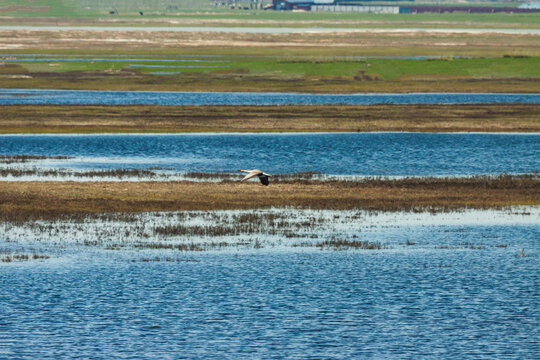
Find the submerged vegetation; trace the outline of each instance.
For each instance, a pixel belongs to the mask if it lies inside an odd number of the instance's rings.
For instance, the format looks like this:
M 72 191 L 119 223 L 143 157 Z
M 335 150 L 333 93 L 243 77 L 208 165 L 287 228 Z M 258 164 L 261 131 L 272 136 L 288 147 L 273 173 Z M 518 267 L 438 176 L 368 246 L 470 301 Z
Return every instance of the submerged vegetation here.
M 54 156 L 32 155 L 28 155 L 24 154 L 20 155 L 4 155 L 0 154 L 0 164 L 26 163 L 38 160 L 45 160 L 49 159 L 54 160 L 62 160 L 69 159 L 72 157 L 64 156 Z
M 326 249 L 341 250 L 357 249 L 372 250 L 378 250 L 382 249 L 381 243 L 374 242 L 353 240 L 333 239 L 329 239 L 331 240 L 326 240 L 322 242 L 315 243 L 314 247 L 315 246 L 322 249 L 322 250 Z
M 80 178 L 109 178 L 122 179 L 126 178 L 145 179 L 153 179 L 157 177 L 166 178 L 166 175 L 157 173 L 149 170 L 139 169 L 121 169 L 99 170 L 74 171 L 70 169 L 40 169 L 36 167 L 32 168 L 0 168 L 0 177 L 13 177 L 17 178 L 22 177 L 34 177 L 37 179 L 46 177 L 61 178 L 69 177 Z
M 538 210 L 530 208 L 533 214 L 517 214 L 512 212 L 480 211 L 435 214 L 407 212 L 392 213 L 357 210 L 312 210 L 290 209 L 156 212 L 132 214 L 116 213 L 76 215 L 47 220 L 31 221 L 0 221 L 0 228 L 5 244 L 12 249 L 0 249 L 0 260 L 7 262 L 46 259 L 50 256 L 61 257 L 88 252 L 97 251 L 103 256 L 125 257 L 129 259 L 137 258 L 141 261 L 161 261 L 168 262 L 181 261 L 173 254 L 180 252 L 230 251 L 268 249 L 304 251 L 366 251 L 400 249 L 411 251 L 430 249 L 480 250 L 485 249 L 516 251 L 515 244 L 501 243 L 497 232 L 484 229 L 480 231 L 463 226 L 463 219 L 469 216 L 475 216 L 477 221 L 490 221 L 494 218 L 504 219 L 509 215 L 513 224 L 523 221 L 526 225 L 538 214 Z M 403 224 L 414 229 L 416 243 L 408 242 L 404 245 L 401 237 L 395 237 L 395 233 L 403 231 Z M 15 251 L 14 246 L 27 246 L 35 242 L 41 251 L 21 247 Z M 424 237 L 418 237 L 425 225 L 432 228 Z M 449 237 L 458 241 L 440 241 Z M 474 237 L 466 233 L 476 231 Z
M 50 257 L 49 255 L 33 253 L 34 254 L 14 254 L 7 252 L 8 253 L 3 252 L 5 253 L 0 254 L 0 262 L 6 263 L 17 262 L 36 260 L 40 260 L 49 259 Z

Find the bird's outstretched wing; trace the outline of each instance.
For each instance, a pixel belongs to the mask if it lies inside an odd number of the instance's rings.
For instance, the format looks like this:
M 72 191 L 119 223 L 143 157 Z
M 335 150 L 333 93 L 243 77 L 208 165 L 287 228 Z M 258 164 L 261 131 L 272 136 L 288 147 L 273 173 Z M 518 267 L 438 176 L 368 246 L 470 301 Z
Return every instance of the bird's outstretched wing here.
M 259 175 L 262 174 L 262 171 L 258 170 L 253 170 L 249 172 L 241 181 L 247 180 L 254 177 Z

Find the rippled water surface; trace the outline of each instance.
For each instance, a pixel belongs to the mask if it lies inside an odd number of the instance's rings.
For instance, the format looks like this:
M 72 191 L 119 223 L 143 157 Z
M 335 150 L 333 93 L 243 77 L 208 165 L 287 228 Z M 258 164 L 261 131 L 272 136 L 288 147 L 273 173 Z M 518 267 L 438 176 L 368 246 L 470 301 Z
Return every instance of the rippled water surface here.
M 428 176 L 516 173 L 528 173 L 540 170 L 540 136 L 533 134 L 433 134 L 411 133 L 351 133 L 345 134 L 244 134 L 150 135 L 76 135 L 0 136 L 0 154 L 22 154 L 56 156 L 60 155 L 75 157 L 71 159 L 41 162 L 43 166 L 80 169 L 97 168 L 140 168 L 159 167 L 177 172 L 199 171 L 204 172 L 235 172 L 242 168 L 260 168 L 270 173 L 289 173 L 305 171 L 314 171 L 332 175 Z
M 325 94 L 275 93 L 206 92 L 166 92 L 144 91 L 102 91 L 68 90 L 5 89 L 0 89 L 0 105 L 23 104 L 56 104 L 60 105 L 83 104 L 110 105 L 134 105 L 138 104 L 159 105 L 275 105 L 298 104 L 302 105 L 319 104 L 390 104 L 455 104 L 478 103 L 540 103 L 540 94 L 482 93 L 435 93 L 377 94 L 351 94 L 347 95 Z
M 467 211 L 460 213 L 374 213 L 358 211 L 320 211 L 288 209 L 226 212 L 155 213 L 48 221 L 0 222 L 0 359 L 163 358 L 212 359 L 264 358 L 325 359 L 403 358 L 426 359 L 539 359 L 540 285 L 540 208 L 532 207 L 495 211 Z M 0 153 L 74 157 L 70 159 L 42 160 L 1 166 L 76 168 L 145 168 L 156 166 L 173 171 L 235 171 L 243 167 L 259 167 L 276 174 L 310 170 L 339 175 L 460 175 L 534 172 L 540 169 L 540 136 L 527 134 L 455 134 L 367 133 L 359 134 L 86 135 L 0 136 Z M 377 245 L 368 249 L 334 246 L 339 241 Z M 157 230 L 179 225 L 192 230 L 181 235 Z M 219 235 L 197 234 L 205 226 Z M 180 250 L 185 245 L 196 244 L 198 251 Z M 240 234 L 232 231 L 240 221 L 244 221 Z M 16 255 L 29 254 L 30 259 L 18 261 Z M 32 253 L 44 256 L 33 260 Z
M 385 247 L 380 250 L 322 251 L 311 248 L 275 249 L 233 249 L 228 251 L 192 252 L 129 249 L 109 250 L 84 243 L 63 245 L 45 234 L 20 233 L 21 227 L 4 228 L 0 240 L 1 247 L 48 247 L 51 259 L 14 263 L 0 263 L 0 358 L 231 358 L 356 358 L 535 359 L 540 355 L 539 344 L 540 298 L 538 290 L 540 224 L 530 215 L 474 212 L 445 217 L 426 214 L 362 217 L 355 220 L 340 219 L 350 227 L 342 236 L 357 234 L 363 238 L 381 240 Z M 169 256 L 173 261 L 141 261 L 155 256 Z M 523 247 L 527 256 L 518 257 Z

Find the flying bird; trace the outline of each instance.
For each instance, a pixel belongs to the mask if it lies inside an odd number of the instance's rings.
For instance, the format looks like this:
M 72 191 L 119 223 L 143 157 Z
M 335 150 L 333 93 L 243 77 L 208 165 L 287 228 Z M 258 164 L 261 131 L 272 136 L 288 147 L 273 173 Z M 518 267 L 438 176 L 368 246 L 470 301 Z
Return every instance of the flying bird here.
M 259 179 L 263 185 L 268 186 L 269 184 L 269 177 L 271 177 L 271 175 L 263 172 L 263 171 L 256 169 L 250 170 L 246 170 L 242 169 L 239 171 L 249 173 L 240 181 L 244 181 L 254 177 L 258 175 Z

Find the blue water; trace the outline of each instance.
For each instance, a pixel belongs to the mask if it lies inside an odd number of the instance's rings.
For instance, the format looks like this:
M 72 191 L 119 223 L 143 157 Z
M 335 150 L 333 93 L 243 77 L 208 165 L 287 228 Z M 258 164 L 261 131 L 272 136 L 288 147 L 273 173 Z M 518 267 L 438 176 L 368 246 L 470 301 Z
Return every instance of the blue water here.
M 540 136 L 536 134 L 440 134 L 418 133 L 327 133 L 323 134 L 222 134 L 170 135 L 74 135 L 0 136 L 0 154 L 22 154 L 56 156 L 60 155 L 76 157 L 68 160 L 55 162 L 55 167 L 76 168 L 142 168 L 157 166 L 179 172 L 197 171 L 208 172 L 234 172 L 242 168 L 259 168 L 271 173 L 289 173 L 305 171 L 313 171 L 334 175 L 428 176 L 444 176 L 511 173 L 527 173 L 540 171 Z
M 464 226 L 403 232 L 402 241 L 419 239 L 422 245 L 482 243 L 483 249 L 417 249 L 418 244 L 399 251 L 309 252 L 195 253 L 168 253 L 180 262 L 140 262 L 138 253 L 104 251 L 69 260 L 0 265 L 0 358 L 43 359 L 72 358 L 150 358 L 223 359 L 255 358 L 334 359 L 537 359 L 540 355 L 540 307 L 538 245 L 540 226 L 475 227 Z M 520 259 L 521 245 L 527 249 L 529 256 Z M 508 248 L 498 248 L 496 244 L 508 244 Z
M 375 94 L 351 94 L 347 95 L 325 94 L 277 93 L 205 92 L 163 92 L 141 91 L 97 91 L 75 90 L 46 90 L 24 89 L 0 89 L 0 105 L 25 104 L 45 104 L 68 105 L 83 104 L 106 105 L 134 105 L 138 104 L 155 105 L 275 105 L 298 104 L 304 105 L 321 104 L 347 104 L 351 105 L 360 104 L 366 105 L 375 104 L 457 104 L 480 103 L 540 103 L 540 94 L 477 93 L 435 93 Z

